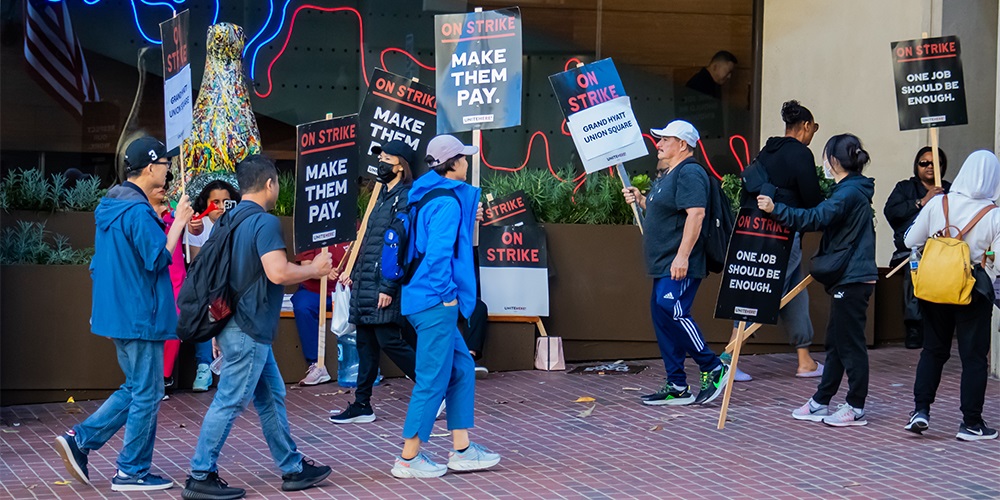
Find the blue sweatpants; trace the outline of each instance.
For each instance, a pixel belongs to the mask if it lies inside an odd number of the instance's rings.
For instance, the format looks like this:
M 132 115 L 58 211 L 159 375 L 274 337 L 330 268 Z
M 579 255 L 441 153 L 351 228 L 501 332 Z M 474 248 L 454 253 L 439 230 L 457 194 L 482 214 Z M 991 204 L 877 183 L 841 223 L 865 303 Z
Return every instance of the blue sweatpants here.
M 318 358 L 319 301 L 321 296 L 317 293 L 310 291 L 301 286 L 291 297 L 296 324 L 304 357 L 308 364 L 316 363 Z M 327 296 L 327 311 L 332 310 L 331 298 Z
M 674 280 L 668 276 L 654 279 L 651 301 L 651 311 L 655 332 L 669 383 L 683 387 L 687 386 L 684 362 L 688 353 L 695 361 L 702 372 L 712 371 L 721 365 L 721 361 L 715 353 L 708 348 L 703 336 L 690 314 L 692 305 L 701 280 L 688 278 L 681 280 Z
M 458 328 L 458 307 L 439 304 L 429 309 L 406 317 L 417 332 L 416 359 L 416 379 L 403 428 L 403 438 L 407 439 L 417 436 L 423 442 L 428 442 L 442 399 L 447 402 L 447 426 L 449 430 L 473 428 L 474 393 L 475 387 L 475 365 L 468 348 Z

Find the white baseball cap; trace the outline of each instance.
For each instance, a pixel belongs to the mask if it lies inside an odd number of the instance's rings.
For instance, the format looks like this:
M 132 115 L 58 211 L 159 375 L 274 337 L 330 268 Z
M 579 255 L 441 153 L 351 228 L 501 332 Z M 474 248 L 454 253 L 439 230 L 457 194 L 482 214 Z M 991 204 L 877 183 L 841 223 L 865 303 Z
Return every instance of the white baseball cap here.
M 696 147 L 697 143 L 700 138 L 700 134 L 694 126 L 688 122 L 683 120 L 676 120 L 669 122 L 663 129 L 650 129 L 650 131 L 656 138 L 671 137 L 675 137 L 684 141 L 692 148 Z
M 460 155 L 472 155 L 479 152 L 479 148 L 475 146 L 465 145 L 458 139 L 450 135 L 438 135 L 431 139 L 428 143 L 425 159 L 429 167 L 433 168 L 444 163 L 453 158 Z

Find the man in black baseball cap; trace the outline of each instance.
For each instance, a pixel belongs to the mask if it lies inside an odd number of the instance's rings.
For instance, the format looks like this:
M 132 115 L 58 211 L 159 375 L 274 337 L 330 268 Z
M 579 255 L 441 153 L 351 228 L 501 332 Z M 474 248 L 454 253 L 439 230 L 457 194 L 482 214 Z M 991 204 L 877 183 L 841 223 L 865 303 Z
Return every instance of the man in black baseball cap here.
M 132 141 L 127 148 L 125 154 L 125 173 L 127 178 L 129 173 L 147 166 L 156 162 L 160 162 L 169 165 L 169 159 L 179 155 L 179 148 L 175 148 L 168 152 L 165 145 L 154 137 L 148 136 L 143 136 Z

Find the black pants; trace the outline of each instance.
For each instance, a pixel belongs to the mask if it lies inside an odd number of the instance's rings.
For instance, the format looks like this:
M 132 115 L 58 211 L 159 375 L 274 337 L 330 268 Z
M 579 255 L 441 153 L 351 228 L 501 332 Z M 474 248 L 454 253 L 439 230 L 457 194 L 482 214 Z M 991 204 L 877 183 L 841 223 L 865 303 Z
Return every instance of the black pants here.
M 918 364 L 914 386 L 915 409 L 929 412 L 941 379 L 943 367 L 950 356 L 953 336 L 957 330 L 958 348 L 962 366 L 960 393 L 961 408 L 965 425 L 973 426 L 982 423 L 982 413 L 987 385 L 988 369 L 987 357 L 990 347 L 992 302 L 978 292 L 973 292 L 970 305 L 946 305 L 920 301 L 920 306 L 927 324 L 921 356 Z
M 830 292 L 832 296 L 829 321 L 825 341 L 826 355 L 824 372 L 813 399 L 817 403 L 827 406 L 838 390 L 846 370 L 848 381 L 848 392 L 844 400 L 854 408 L 863 409 L 867 395 L 869 382 L 869 365 L 868 354 L 865 338 L 866 315 L 870 297 L 874 289 L 874 284 L 860 283 L 852 283 L 834 287 Z
M 914 291 L 911 274 L 907 269 L 902 272 L 903 278 L 903 313 L 904 323 L 906 330 L 905 344 L 907 348 L 918 348 L 923 344 L 924 327 L 918 299 L 914 295 Z
M 460 319 L 460 328 L 469 350 L 476 353 L 473 359 L 478 360 L 483 356 L 483 349 L 485 344 L 486 328 L 488 316 L 488 310 L 486 304 L 481 300 L 477 300 L 476 307 L 467 322 Z
M 359 368 L 355 402 L 361 404 L 369 404 L 374 383 L 378 376 L 380 361 L 380 350 L 385 352 L 390 359 L 396 364 L 405 375 L 415 381 L 415 352 L 413 338 L 408 339 L 404 337 L 402 328 L 398 325 L 392 323 L 373 325 L 356 325 L 357 346 L 359 358 Z

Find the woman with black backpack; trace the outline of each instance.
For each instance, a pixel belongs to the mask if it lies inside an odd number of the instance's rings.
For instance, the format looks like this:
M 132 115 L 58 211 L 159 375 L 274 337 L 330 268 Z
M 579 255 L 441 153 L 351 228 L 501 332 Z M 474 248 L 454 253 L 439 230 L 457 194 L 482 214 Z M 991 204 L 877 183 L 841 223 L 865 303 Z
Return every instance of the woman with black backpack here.
M 330 421 L 337 424 L 373 422 L 376 418 L 370 403 L 373 387 L 379 372 L 380 350 L 385 352 L 407 377 L 415 379 L 415 351 L 412 344 L 403 339 L 403 331 L 409 327 L 400 311 L 400 282 L 385 279 L 381 274 L 380 263 L 385 232 L 398 211 L 406 211 L 408 206 L 408 193 L 413 180 L 410 166 L 415 160 L 416 151 L 404 142 L 396 140 L 372 148 L 372 152 L 379 155 L 377 180 L 384 184 L 369 218 L 367 228 L 359 248 L 357 261 L 350 276 L 342 275 L 339 280 L 345 285 L 352 287 L 349 322 L 356 325 L 357 345 L 359 361 L 357 387 L 354 401 L 342 412 L 330 417 Z
M 758 196 L 758 208 L 772 214 L 777 221 L 796 231 L 824 231 L 819 250 L 812 260 L 811 273 L 816 280 L 824 285 L 831 297 L 830 318 L 826 334 L 826 365 L 816 392 L 803 406 L 793 411 L 792 416 L 797 420 L 820 421 L 834 427 L 867 425 L 864 408 L 868 390 L 869 367 L 865 333 L 868 305 L 878 274 L 875 258 L 875 235 L 871 200 L 874 193 L 874 180 L 860 174 L 870 158 L 857 137 L 850 134 L 832 136 L 823 149 L 825 174 L 836 181 L 829 198 L 813 208 L 795 208 L 762 195 Z M 849 389 L 837 412 L 831 414 L 828 407 L 839 387 L 846 370 Z

